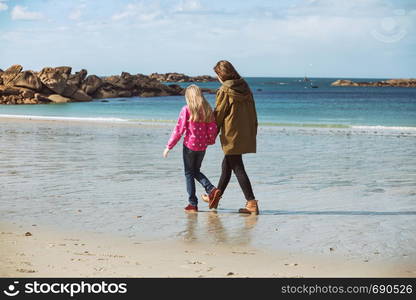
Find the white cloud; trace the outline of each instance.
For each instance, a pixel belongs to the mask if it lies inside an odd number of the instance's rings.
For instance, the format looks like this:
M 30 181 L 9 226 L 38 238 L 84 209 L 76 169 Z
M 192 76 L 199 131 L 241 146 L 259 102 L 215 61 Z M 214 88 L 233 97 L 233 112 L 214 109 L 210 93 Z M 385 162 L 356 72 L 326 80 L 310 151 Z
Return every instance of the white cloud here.
M 128 4 L 122 12 L 115 14 L 111 17 L 113 21 L 117 21 L 128 18 L 132 18 L 137 20 L 139 21 L 146 22 L 154 20 L 162 14 L 162 13 L 159 7 L 152 5 L 153 6 L 145 5 L 142 3 L 139 3 L 135 4 Z
M 3 11 L 8 9 L 8 8 L 7 4 L 0 2 L 0 11 Z
M 81 4 L 81 5 L 74 9 L 68 16 L 69 19 L 74 20 L 79 20 L 81 17 L 83 13 L 83 8 L 84 10 L 86 6 L 85 4 Z
M 187 12 L 198 11 L 202 9 L 202 7 L 201 3 L 197 0 L 181 0 L 177 6 L 175 7 L 175 11 L 180 12 Z
M 42 18 L 43 18 L 43 15 L 42 14 L 38 12 L 34 12 L 28 11 L 27 7 L 19 6 L 21 5 L 16 5 L 13 9 L 11 13 L 11 16 L 13 20 L 38 20 Z
M 77 9 L 73 11 L 69 14 L 68 18 L 72 20 L 79 20 L 82 14 L 81 10 L 79 9 Z
M 133 15 L 132 12 L 127 11 L 123 11 L 123 12 L 115 14 L 112 16 L 112 20 L 116 21 L 127 18 L 128 17 Z
M 296 15 L 300 16 L 304 15 L 313 16 L 341 16 L 350 18 L 361 17 L 375 16 L 391 9 L 391 5 L 387 1 L 381 0 L 360 0 L 338 1 L 335 5 L 333 0 L 313 0 L 312 1 L 300 2 L 294 5 L 287 11 L 288 15 Z

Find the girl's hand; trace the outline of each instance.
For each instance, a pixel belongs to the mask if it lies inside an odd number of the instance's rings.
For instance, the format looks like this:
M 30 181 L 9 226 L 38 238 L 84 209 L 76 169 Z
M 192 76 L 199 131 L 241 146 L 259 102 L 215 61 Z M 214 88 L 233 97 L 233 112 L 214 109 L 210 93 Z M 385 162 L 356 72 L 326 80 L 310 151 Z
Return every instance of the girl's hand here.
M 168 152 L 169 154 L 170 149 L 166 148 L 163 153 L 163 157 L 166 158 L 168 157 Z

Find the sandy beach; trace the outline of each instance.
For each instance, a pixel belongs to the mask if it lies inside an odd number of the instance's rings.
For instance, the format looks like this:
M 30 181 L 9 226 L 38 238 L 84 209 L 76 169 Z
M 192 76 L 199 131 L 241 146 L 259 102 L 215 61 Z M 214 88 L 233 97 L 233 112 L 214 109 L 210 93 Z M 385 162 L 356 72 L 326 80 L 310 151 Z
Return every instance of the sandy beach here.
M 260 128 L 260 154 L 247 158 L 247 166 L 254 178 L 253 182 L 261 203 L 261 215 L 253 217 L 235 213 L 243 203 L 237 182 L 233 180 L 217 212 L 210 212 L 203 203 L 198 214 L 186 214 L 183 210 L 186 200 L 180 156 L 180 151 L 173 151 L 169 160 L 162 160 L 161 151 L 171 129 L 171 124 L 148 124 L 117 122 L 45 120 L 2 118 L 0 122 L 0 156 L 8 158 L 0 162 L 0 174 L 4 187 L 1 194 L 0 257 L 0 276 L 5 277 L 416 277 L 416 263 L 414 227 L 416 215 L 413 202 L 412 177 L 406 174 L 413 153 L 414 137 L 401 134 L 401 153 L 374 159 L 372 152 L 382 153 L 397 143 L 396 133 L 386 133 L 381 135 L 344 129 Z M 216 179 L 222 153 L 216 145 L 208 150 L 204 170 Z M 275 150 L 274 140 L 285 144 L 286 149 Z M 366 166 L 349 170 L 349 166 L 364 162 Z M 266 164 L 274 159 L 276 167 Z M 334 174 L 335 167 L 343 173 Z
M 338 278 L 381 278 L 392 287 L 394 277 L 416 279 L 416 60 L 416 0 L 286 1 L 214 1 L 196 0 L 150 1 L 129 0 L 123 1 L 24 1 L 0 0 L 0 235 L 0 276 L 6 285 L 0 292 L 12 297 L 22 291 L 19 278 L 64 278 L 101 278 L 164 278 L 168 277 L 191 278 Z M 191 280 L 179 280 L 186 282 L 179 295 L 224 294 L 217 285 L 191 293 Z M 279 296 L 279 286 L 272 283 L 271 293 L 247 284 L 240 291 L 245 294 Z M 210 209 L 204 194 L 214 195 L 214 209 Z M 151 289 L 155 292 L 174 294 L 169 288 Z M 374 294 L 390 294 L 388 289 L 370 291 Z M 51 288 L 40 296 L 59 294 Z M 147 294 L 136 284 L 138 295 Z M 251 207 L 257 215 L 247 215 Z M 237 290 L 229 283 L 226 290 Z M 281 289 L 280 295 L 292 293 Z
M 0 266 L 0 277 L 225 277 L 229 278 L 234 277 L 416 277 L 416 269 L 414 265 L 407 264 L 405 259 L 394 263 L 348 261 L 347 259 L 331 254 L 324 256 L 313 256 L 296 253 L 263 251 L 258 249 L 239 245 L 227 246 L 188 241 L 146 242 L 113 236 L 82 232 L 58 231 L 40 226 L 25 226 L 1 223 L 0 228 Z

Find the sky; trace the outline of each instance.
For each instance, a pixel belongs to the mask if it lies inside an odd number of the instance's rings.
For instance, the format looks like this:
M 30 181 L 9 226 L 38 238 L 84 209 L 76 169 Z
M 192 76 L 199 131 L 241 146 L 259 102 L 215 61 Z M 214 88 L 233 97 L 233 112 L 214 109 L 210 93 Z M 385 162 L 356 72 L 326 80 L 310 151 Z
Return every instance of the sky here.
M 4 70 L 12 64 L 21 64 L 27 70 L 39 70 L 46 66 L 72 66 L 74 71 L 84 68 L 91 74 L 104 75 L 118 74 L 124 71 L 134 74 L 177 72 L 193 75 L 214 75 L 212 68 L 218 60 L 225 59 L 232 62 L 242 76 L 300 77 L 306 75 L 310 77 L 367 78 L 416 78 L 416 0 L 355 0 L 341 1 L 319 0 L 260 0 L 256 1 L 218 0 L 57 0 L 0 0 L 0 68 Z

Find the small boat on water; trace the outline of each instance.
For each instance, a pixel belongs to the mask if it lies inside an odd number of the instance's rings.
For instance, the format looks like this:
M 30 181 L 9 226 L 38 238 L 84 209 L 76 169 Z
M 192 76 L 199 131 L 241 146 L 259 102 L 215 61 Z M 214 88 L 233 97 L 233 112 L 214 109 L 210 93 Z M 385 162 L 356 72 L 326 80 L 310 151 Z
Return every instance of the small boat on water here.
M 309 87 L 312 88 L 318 88 L 319 86 L 315 84 L 312 83 L 312 80 L 307 77 L 305 73 L 305 75 L 303 81 L 304 82 L 305 82 L 309 83 Z M 308 86 L 305 86 L 305 88 L 308 88 Z

